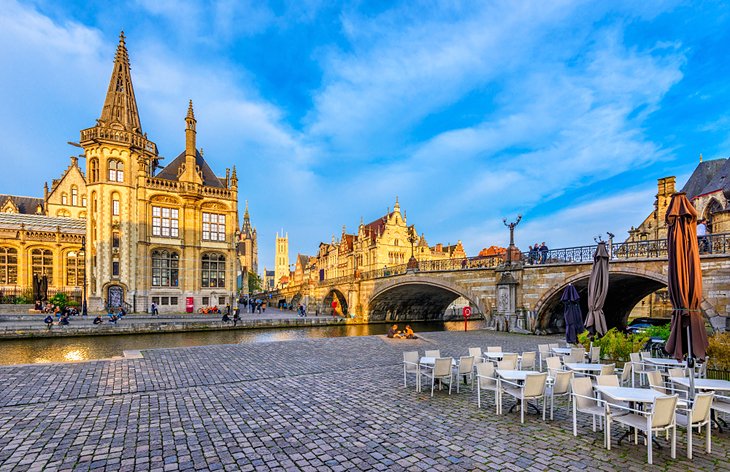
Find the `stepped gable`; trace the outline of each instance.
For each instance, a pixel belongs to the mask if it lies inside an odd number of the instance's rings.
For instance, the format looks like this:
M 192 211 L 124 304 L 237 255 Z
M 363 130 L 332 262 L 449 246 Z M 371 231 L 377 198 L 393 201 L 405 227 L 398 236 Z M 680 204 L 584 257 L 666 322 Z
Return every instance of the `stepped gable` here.
M 196 150 L 195 162 L 197 167 L 202 171 L 203 184 L 210 187 L 225 188 L 225 186 L 208 165 L 201 154 L 199 150 Z M 186 153 L 184 151 L 174 159 L 174 160 L 158 173 L 155 177 L 168 180 L 178 181 L 180 172 L 179 169 L 181 165 L 185 164 Z

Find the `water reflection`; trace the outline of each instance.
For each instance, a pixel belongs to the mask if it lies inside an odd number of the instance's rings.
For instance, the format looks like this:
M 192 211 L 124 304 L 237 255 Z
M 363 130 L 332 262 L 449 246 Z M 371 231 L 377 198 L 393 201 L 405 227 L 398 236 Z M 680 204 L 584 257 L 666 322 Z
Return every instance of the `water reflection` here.
M 348 325 L 295 328 L 249 329 L 178 333 L 125 335 L 115 336 L 95 336 L 68 338 L 49 338 L 6 340 L 0 341 L 0 364 L 29 364 L 55 362 L 72 362 L 121 356 L 124 350 L 138 350 L 158 348 L 186 347 L 217 344 L 229 344 L 285 341 L 301 339 L 324 338 L 386 334 L 389 324 L 374 324 L 372 325 Z M 455 331 L 464 329 L 464 322 L 432 322 L 430 323 L 410 323 L 417 334 L 429 331 Z M 468 329 L 478 329 L 484 327 L 484 321 L 470 321 Z

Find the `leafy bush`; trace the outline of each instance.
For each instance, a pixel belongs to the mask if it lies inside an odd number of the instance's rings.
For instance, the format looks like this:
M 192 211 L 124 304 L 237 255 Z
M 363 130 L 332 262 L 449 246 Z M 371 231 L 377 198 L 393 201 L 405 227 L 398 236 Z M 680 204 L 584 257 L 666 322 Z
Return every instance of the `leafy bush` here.
M 630 354 L 634 352 L 639 352 L 651 337 L 646 332 L 634 334 L 626 334 L 612 327 L 604 336 L 593 341 L 593 347 L 597 346 L 601 348 L 601 357 L 610 359 L 616 361 L 621 361 L 625 362 L 630 360 Z M 587 332 L 583 332 L 579 337 L 579 342 L 588 349 L 590 342 Z
M 33 303 L 29 297 L 22 295 L 18 295 L 20 296 L 15 297 L 13 303 L 18 304 L 28 304 Z
M 727 333 L 717 333 L 709 337 L 709 346 L 707 352 L 709 359 L 708 367 L 713 369 L 730 371 L 730 333 L 726 332 Z
M 669 339 L 671 328 L 671 323 L 661 326 L 650 326 L 643 332 L 652 338 L 659 338 L 665 341 Z
M 59 307 L 60 309 L 64 309 L 69 304 L 69 300 L 67 295 L 63 293 L 57 293 L 57 294 L 52 297 L 51 297 L 49 301 L 54 305 Z

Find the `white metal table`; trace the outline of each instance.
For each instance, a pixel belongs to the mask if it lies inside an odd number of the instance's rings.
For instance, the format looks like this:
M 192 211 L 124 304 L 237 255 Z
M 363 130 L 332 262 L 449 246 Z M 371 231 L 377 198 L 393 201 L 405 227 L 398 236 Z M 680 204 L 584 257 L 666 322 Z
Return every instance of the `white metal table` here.
M 593 372 L 597 371 L 600 372 L 604 364 L 588 363 L 564 363 L 565 367 L 570 370 L 582 372 Z
M 434 367 L 436 358 L 434 357 L 424 356 L 419 358 L 419 362 L 417 368 L 417 391 L 421 392 L 421 367 L 432 368 Z M 452 358 L 452 367 L 457 365 L 456 360 Z
M 631 406 L 636 403 L 645 404 L 653 403 L 656 398 L 666 395 L 652 389 L 647 389 L 631 387 L 597 386 L 595 386 L 595 390 L 601 394 L 618 401 L 628 402 Z M 620 444 L 623 439 L 629 435 L 630 428 L 619 438 L 618 443 Z M 658 444 L 655 444 L 660 448 L 662 447 Z
M 563 356 L 570 355 L 571 353 L 571 348 L 561 348 L 557 347 L 559 348 L 551 348 L 551 351 L 556 354 Z
M 709 391 L 730 391 L 730 381 L 724 380 L 713 379 L 695 378 L 694 383 L 695 389 Z M 689 388 L 690 384 L 690 379 L 686 377 L 673 377 L 669 380 L 680 385 Z

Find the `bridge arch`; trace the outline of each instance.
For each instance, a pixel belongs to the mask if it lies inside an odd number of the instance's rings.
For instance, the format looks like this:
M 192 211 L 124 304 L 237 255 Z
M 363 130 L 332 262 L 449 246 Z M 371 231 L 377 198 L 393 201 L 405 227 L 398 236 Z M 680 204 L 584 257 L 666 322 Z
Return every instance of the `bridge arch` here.
M 626 326 L 629 315 L 633 309 L 642 299 L 658 290 L 667 286 L 668 281 L 666 275 L 659 273 L 631 267 L 609 267 L 609 289 L 604 306 L 604 312 L 608 328 L 616 327 L 620 329 Z M 570 277 L 546 291 L 536 305 L 535 309 L 538 321 L 537 326 L 540 331 L 564 332 L 563 309 L 560 299 L 563 291 L 568 284 L 572 283 L 579 292 L 581 300 L 581 311 L 585 319 L 588 313 L 587 300 L 587 293 L 590 271 L 585 271 Z M 702 306 L 703 311 L 708 318 L 715 315 L 715 311 L 711 304 L 703 299 Z
M 349 307 L 347 302 L 347 298 L 340 289 L 336 288 L 331 288 L 328 292 L 324 298 L 322 303 L 324 314 L 332 314 L 332 302 L 336 300 L 338 304 L 342 311 L 342 315 L 348 315 L 349 311 Z
M 443 278 L 414 275 L 408 275 L 390 279 L 376 286 L 369 300 L 369 320 L 374 321 L 440 320 L 448 306 L 460 297 L 464 297 L 474 309 L 473 315 L 483 314 L 477 297 L 469 290 Z

